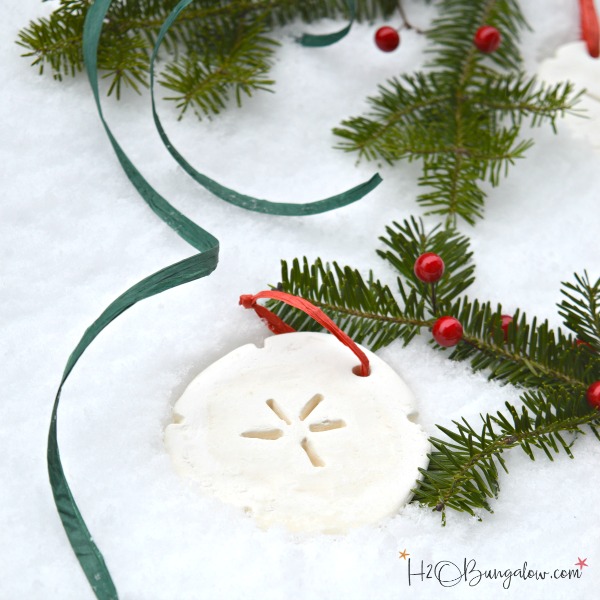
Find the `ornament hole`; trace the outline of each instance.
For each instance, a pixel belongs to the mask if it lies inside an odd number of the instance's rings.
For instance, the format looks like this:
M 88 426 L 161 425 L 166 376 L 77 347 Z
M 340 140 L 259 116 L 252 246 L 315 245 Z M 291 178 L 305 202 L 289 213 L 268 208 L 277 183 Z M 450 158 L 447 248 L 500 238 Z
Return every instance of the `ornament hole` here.
M 184 417 L 178 413 L 174 412 L 173 415 L 173 423 L 175 424 L 179 424 L 183 423 L 184 419 Z
M 319 404 L 324 400 L 324 395 L 317 393 L 307 402 L 301 410 L 299 416 L 300 420 L 304 421 Z
M 311 463 L 315 467 L 323 467 L 326 465 L 319 456 L 318 456 L 310 443 L 306 437 L 301 442 L 301 446 L 307 455 Z
M 352 368 L 352 373 L 357 376 L 362 377 L 366 377 L 370 375 L 371 373 L 370 369 L 369 368 L 369 372 L 367 375 L 363 375 L 362 372 L 362 365 L 358 365 Z
M 277 440 L 283 436 L 283 431 L 279 429 L 274 429 L 270 430 L 261 430 L 249 431 L 241 433 L 241 437 L 268 440 Z
M 312 432 L 323 432 L 342 428 L 346 427 L 346 423 L 342 419 L 338 420 L 326 420 L 320 423 L 311 424 L 308 429 Z
M 272 398 L 266 401 L 267 406 L 276 414 L 278 418 L 285 422 L 287 425 L 291 425 L 291 421 L 287 417 L 283 411 L 279 406 Z

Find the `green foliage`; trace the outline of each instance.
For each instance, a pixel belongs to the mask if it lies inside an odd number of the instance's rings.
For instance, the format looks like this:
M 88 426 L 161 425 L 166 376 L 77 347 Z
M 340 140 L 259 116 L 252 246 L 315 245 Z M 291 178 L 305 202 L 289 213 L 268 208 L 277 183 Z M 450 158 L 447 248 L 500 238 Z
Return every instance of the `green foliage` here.
M 82 60 L 81 39 L 85 15 L 91 3 L 89 0 L 61 0 L 59 8 L 47 18 L 43 18 L 30 22 L 29 26 L 20 31 L 17 43 L 28 51 L 22 55 L 33 58 L 32 66 L 38 66 L 40 74 L 44 72 L 45 65 L 49 66 L 55 79 L 61 80 L 64 75 L 73 75 L 82 70 Z
M 433 448 L 428 469 L 421 471 L 422 477 L 413 499 L 442 512 L 443 523 L 447 507 L 478 516 L 478 508 L 492 512 L 489 500 L 497 497 L 499 490 L 499 467 L 508 473 L 503 453 L 510 448 L 519 447 L 534 461 L 536 457 L 535 449 L 540 450 L 551 460 L 562 450 L 572 458 L 571 446 L 574 440 L 574 434 L 584 434 L 587 424 L 599 440 L 600 413 L 596 410 L 591 410 L 581 395 L 574 395 L 552 388 L 544 388 L 537 391 L 525 393 L 521 397 L 523 404 L 519 410 L 506 402 L 506 411 L 480 417 L 483 423 L 479 431 L 465 421 L 453 421 L 454 429 L 437 426 L 447 439 L 430 438 Z
M 308 23 L 323 18 L 348 18 L 345 0 L 196 0 L 180 16 L 171 28 L 163 46 L 161 55 L 165 66 L 158 83 L 175 93 L 167 98 L 174 101 L 183 115 L 190 106 L 199 117 L 219 112 L 233 95 L 240 104 L 243 95 L 251 95 L 254 91 L 270 89 L 274 82 L 268 75 L 277 42 L 267 35 L 274 27 L 300 19 Z M 109 82 L 108 95 L 114 93 L 119 98 L 123 87 L 130 87 L 137 91 L 148 84 L 149 60 L 159 29 L 176 4 L 178 0 L 114 0 L 109 8 L 99 48 L 99 68 Z M 93 0 L 60 0 L 57 9 L 48 17 L 33 21 L 19 33 L 17 43 L 25 49 L 23 56 L 30 57 L 41 73 L 48 67 L 56 80 L 75 75 L 83 69 L 82 40 L 83 22 Z M 386 17 L 396 10 L 396 0 L 357 0 L 357 20 L 371 20 L 378 17 Z
M 559 314 L 564 318 L 566 326 L 577 335 L 579 340 L 588 343 L 589 347 L 585 349 L 596 353 L 600 352 L 600 277 L 592 286 L 586 271 L 583 276 L 575 275 L 575 283 L 563 283 L 564 287 L 562 293 L 567 298 L 559 304 Z
M 369 98 L 370 112 L 365 116 L 347 119 L 333 132 L 341 138 L 339 148 L 358 153 L 359 158 L 380 159 L 390 163 L 403 159 L 422 161 L 423 169 L 419 184 L 428 190 L 419 196 L 418 202 L 433 214 L 445 215 L 448 226 L 455 226 L 458 216 L 471 224 L 483 216 L 485 194 L 480 182 L 487 181 L 493 186 L 498 185 L 501 176 L 533 143 L 529 140 L 519 140 L 519 131 L 523 120 L 528 118 L 533 126 L 549 122 L 554 129 L 557 117 L 573 109 L 578 99 L 569 83 L 547 87 L 518 71 L 521 61 L 517 45 L 520 30 L 527 25 L 515 0 L 473 0 L 469 2 L 442 0 L 439 4 L 440 15 L 426 34 L 433 44 L 429 66 L 432 70 L 390 79 L 386 84 L 379 87 L 378 95 Z M 472 41 L 476 30 L 483 24 L 494 25 L 503 34 L 499 50 L 487 55 L 478 51 Z
M 370 160 L 381 159 L 390 163 L 403 159 L 422 161 L 423 169 L 419 184 L 425 189 L 417 201 L 432 214 L 444 215 L 448 226 L 454 226 L 459 217 L 472 224 L 483 215 L 485 196 L 482 181 L 496 187 L 510 166 L 523 156 L 533 142 L 519 137 L 524 120 L 538 126 L 547 123 L 556 128 L 556 118 L 574 109 L 578 99 L 570 83 L 546 86 L 520 72 L 519 33 L 526 25 L 516 0 L 439 0 L 439 14 L 426 34 L 431 42 L 429 70 L 393 78 L 379 88 L 379 94 L 368 99 L 371 107 L 368 115 L 347 119 L 334 131 L 341 139 L 339 147 Z M 346 0 L 197 0 L 185 10 L 171 28 L 162 48 L 163 65 L 157 81 L 170 92 L 165 98 L 174 102 L 182 117 L 190 107 L 199 118 L 219 113 L 234 97 L 238 105 L 256 91 L 271 91 L 274 83 L 269 75 L 277 42 L 269 35 L 274 27 L 299 19 L 309 22 L 326 17 L 347 18 Z M 123 87 L 136 89 L 148 85 L 149 56 L 160 27 L 178 0 L 114 0 L 108 12 L 99 50 L 99 68 L 109 83 L 108 93 L 120 97 Z M 48 65 L 56 79 L 82 71 L 81 35 L 85 16 L 92 0 L 60 0 L 58 7 L 49 17 L 31 23 L 20 32 L 18 42 L 41 71 Z M 388 18 L 397 10 L 404 19 L 401 5 L 394 0 L 357 0 L 357 20 Z M 479 52 L 471 41 L 476 30 L 484 23 L 497 27 L 503 36 L 499 50 L 487 55 Z
M 593 355 L 577 345 L 571 336 L 567 336 L 559 329 L 553 331 L 546 320 L 539 325 L 535 317 L 529 323 L 526 315 L 517 310 L 513 316 L 513 322 L 509 325 L 506 337 L 500 325 L 501 321 L 502 306 L 492 309 L 490 303 L 471 302 L 463 296 L 448 312 L 460 320 L 465 331 L 464 342 L 453 350 L 451 358 L 457 360 L 470 360 L 473 370 L 488 369 L 490 378 L 523 387 L 560 386 L 571 389 L 577 394 L 588 384 L 600 377 L 600 365 Z
M 375 350 L 389 344 L 400 336 L 406 344 L 419 332 L 420 327 L 426 325 L 424 301 L 413 291 L 408 294 L 401 293 L 401 308 L 388 287 L 373 279 L 372 273 L 365 282 L 359 272 L 348 267 L 340 267 L 335 263 L 330 267 L 324 264 L 318 259 L 311 266 L 305 257 L 301 263 L 296 258 L 289 269 L 286 262 L 282 260 L 282 278 L 280 286 L 282 290 L 307 299 L 320 308 L 357 342 L 366 344 Z M 321 331 L 321 327 L 305 313 L 282 303 L 270 301 L 267 306 L 294 329 Z
M 290 269 L 283 261 L 280 289 L 309 300 L 321 308 L 347 333 L 357 341 L 376 349 L 401 338 L 406 345 L 420 332 L 429 330 L 441 314 L 455 316 L 464 327 L 463 340 L 448 353 L 452 360 L 468 361 L 475 371 L 486 370 L 489 378 L 525 389 L 519 408 L 506 403 L 506 411 L 481 416 L 483 426 L 479 430 L 465 421 L 453 422 L 453 428 L 437 426 L 446 438 L 433 438 L 429 465 L 415 492 L 415 500 L 443 512 L 448 508 L 475 514 L 481 509 L 490 510 L 490 500 L 499 494 L 499 469 L 507 470 L 503 452 L 518 446 L 533 460 L 538 449 L 550 459 L 562 449 L 570 456 L 573 434 L 584 432 L 587 424 L 599 439 L 600 412 L 587 404 L 585 393 L 591 383 L 600 379 L 600 355 L 598 341 L 600 318 L 600 279 L 592 286 L 587 275 L 575 275 L 575 283 L 564 283 L 566 299 L 559 306 L 568 327 L 591 346 L 577 344 L 574 337 L 517 311 L 505 335 L 501 325 L 502 307 L 466 298 L 463 293 L 475 278 L 468 239 L 455 231 L 436 227 L 427 233 L 422 222 L 412 218 L 388 227 L 381 239 L 386 248 L 377 253 L 399 272 L 397 297 L 370 274 L 366 280 L 354 268 L 324 265 L 318 258 L 314 263 L 294 260 Z M 434 288 L 419 281 L 412 272 L 416 257 L 425 252 L 435 252 L 445 260 L 446 271 Z M 319 326 L 305 314 L 279 302 L 269 301 L 269 308 L 297 330 L 320 330 Z
M 450 305 L 453 300 L 473 283 L 475 267 L 472 263 L 472 253 L 469 248 L 469 240 L 454 230 L 442 229 L 439 225 L 426 235 L 423 222 L 413 218 L 409 221 L 404 221 L 402 225 L 394 222 L 392 227 L 386 227 L 386 236 L 379 238 L 389 249 L 385 251 L 378 250 L 378 255 L 388 261 L 403 277 L 409 289 L 413 290 L 420 296 L 425 298 L 432 314 Z M 437 253 L 444 260 L 445 272 L 435 286 L 435 300 L 438 306 L 433 306 L 433 299 L 429 294 L 429 286 L 414 277 L 413 268 L 418 257 L 425 252 Z M 401 290 L 403 286 L 402 280 L 397 280 Z
M 181 110 L 180 119 L 191 105 L 198 116 L 210 116 L 225 108 L 231 91 L 235 96 L 238 106 L 241 106 L 242 94 L 251 96 L 253 91 L 260 90 L 270 91 L 274 81 L 266 77 L 274 49 L 278 44 L 264 35 L 264 25 L 259 22 L 246 29 L 236 27 L 226 35 L 216 38 L 220 42 L 212 47 L 210 60 L 203 60 L 194 52 L 182 55 L 167 65 L 162 76 L 162 85 L 176 93 L 164 99 L 175 101 L 177 108 Z

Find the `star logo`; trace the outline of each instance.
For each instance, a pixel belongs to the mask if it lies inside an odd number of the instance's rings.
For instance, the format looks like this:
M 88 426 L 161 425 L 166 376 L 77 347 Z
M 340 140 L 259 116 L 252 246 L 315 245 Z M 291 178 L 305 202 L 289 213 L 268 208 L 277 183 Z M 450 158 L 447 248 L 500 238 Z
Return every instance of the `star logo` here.
M 406 560 L 409 555 L 410 557 L 410 555 L 405 548 L 403 551 L 399 552 L 399 558 Z
M 574 564 L 576 565 L 574 566 L 579 566 L 580 570 L 583 570 L 583 566 L 587 567 L 590 565 L 587 565 L 586 560 L 587 562 L 587 558 L 581 559 L 579 556 L 578 558 L 578 562 Z

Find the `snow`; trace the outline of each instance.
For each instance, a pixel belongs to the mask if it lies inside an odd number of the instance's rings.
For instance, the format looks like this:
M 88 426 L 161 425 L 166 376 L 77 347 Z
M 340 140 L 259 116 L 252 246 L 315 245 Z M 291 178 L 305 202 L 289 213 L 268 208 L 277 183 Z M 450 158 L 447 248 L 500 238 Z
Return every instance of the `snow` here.
M 332 126 L 364 110 L 364 100 L 385 78 L 421 67 L 425 40 L 412 32 L 403 32 L 400 50 L 389 55 L 378 52 L 371 41 L 375 26 L 356 25 L 348 38 L 329 49 L 305 49 L 293 43 L 293 35 L 308 28 L 300 25 L 282 30 L 275 71 L 277 94 L 260 94 L 211 121 L 177 120 L 172 107 L 162 102 L 159 113 L 174 143 L 197 169 L 244 193 L 279 201 L 309 201 L 326 197 L 367 180 L 377 169 L 385 180 L 368 198 L 333 213 L 304 218 L 262 216 L 229 206 L 200 189 L 172 161 L 153 128 L 148 95 L 127 94 L 123 102 L 104 101 L 107 119 L 126 152 L 160 193 L 221 241 L 221 264 L 212 276 L 144 301 L 119 318 L 91 345 L 66 385 L 59 415 L 59 440 L 63 462 L 73 493 L 123 599 L 156 600 L 212 598 L 310 599 L 421 598 L 596 598 L 600 557 L 600 525 L 596 516 L 600 446 L 592 436 L 581 437 L 574 445 L 575 460 L 559 454 L 553 464 L 543 457 L 532 463 L 519 449 L 510 453 L 500 495 L 482 521 L 452 512 L 444 529 L 437 513 L 411 505 L 391 520 L 341 536 L 300 536 L 277 530 L 263 531 L 234 509 L 195 494 L 174 472 L 161 439 L 174 402 L 194 375 L 228 351 L 247 342 L 259 343 L 268 333 L 252 313 L 237 306 L 239 294 L 257 292 L 279 279 L 279 260 L 305 256 L 348 264 L 393 283 L 395 274 L 374 254 L 386 224 L 422 212 L 416 204 L 418 165 L 355 164 L 355 157 L 333 150 Z M 87 327 L 114 298 L 143 277 L 192 254 L 192 249 L 149 211 L 122 172 L 102 128 L 85 77 L 58 84 L 30 69 L 14 43 L 19 27 L 51 10 L 54 3 L 6 1 L 0 29 L 3 86 L 0 133 L 3 194 L 0 225 L 3 410 L 0 420 L 0 527 L 0 597 L 33 600 L 94 598 L 58 520 L 46 474 L 45 447 L 53 398 L 68 356 Z M 546 128 L 531 132 L 537 144 L 489 196 L 485 219 L 474 228 L 462 226 L 476 250 L 477 280 L 468 295 L 501 303 L 508 312 L 518 307 L 558 326 L 559 284 L 587 268 L 592 278 L 600 275 L 597 196 L 600 191 L 597 152 L 561 127 L 558 137 Z M 463 416 L 471 422 L 518 399 L 518 391 L 489 382 L 464 364 L 452 363 L 420 339 L 404 349 L 397 343 L 379 353 L 409 383 L 420 403 L 421 422 L 429 434 Z M 588 558 L 579 580 L 513 578 L 505 590 L 502 578 L 442 589 L 435 579 L 408 578 L 407 563 L 398 553 L 408 550 L 413 574 L 423 564 L 475 559 L 477 569 L 572 569 L 579 558 Z M 576 2 L 531 0 L 523 7 L 534 30 L 524 36 L 525 67 L 531 72 L 560 45 L 579 37 Z M 416 0 L 405 5 L 412 22 L 425 24 L 432 11 Z M 329 31 L 340 24 L 327 22 L 309 29 Z

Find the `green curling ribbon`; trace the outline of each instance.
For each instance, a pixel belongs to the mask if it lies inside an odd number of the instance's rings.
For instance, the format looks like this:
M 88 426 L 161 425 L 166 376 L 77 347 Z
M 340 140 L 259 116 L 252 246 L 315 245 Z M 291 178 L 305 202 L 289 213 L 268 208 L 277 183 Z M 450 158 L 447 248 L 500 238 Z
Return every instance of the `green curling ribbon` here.
M 346 0 L 346 4 L 350 15 L 350 20 L 348 25 L 340 31 L 328 34 L 323 34 L 319 35 L 313 34 L 305 34 L 297 41 L 302 45 L 308 47 L 323 47 L 331 45 L 337 42 L 346 36 L 350 31 L 355 18 L 356 12 L 355 0 Z
M 222 185 L 194 169 L 173 145 L 167 135 L 157 114 L 154 89 L 155 69 L 155 61 L 161 44 L 169 29 L 184 9 L 195 0 L 181 0 L 169 15 L 163 24 L 156 39 L 150 63 L 150 86 L 153 118 L 158 132 L 165 146 L 176 161 L 194 180 L 218 197 L 239 207 L 256 212 L 275 215 L 288 216 L 305 216 L 325 212 L 348 205 L 362 198 L 376 187 L 382 180 L 379 174 L 375 174 L 370 180 L 346 191 L 326 199 L 304 204 L 275 202 L 256 198 L 241 194 Z M 348 0 L 352 15 L 354 15 L 354 0 Z M 324 44 L 306 44 L 316 46 L 334 43 L 337 39 Z M 341 32 L 331 35 L 338 36 Z
M 73 550 L 98 600 L 118 600 L 118 594 L 100 550 L 93 540 L 71 492 L 61 462 L 57 436 L 59 404 L 63 387 L 77 362 L 94 339 L 117 317 L 138 302 L 172 288 L 211 275 L 218 263 L 219 241 L 177 210 L 151 186 L 126 155 L 109 128 L 102 111 L 98 87 L 97 57 L 99 41 L 104 20 L 112 0 L 96 0 L 90 7 L 86 16 L 83 35 L 83 53 L 85 65 L 100 119 L 121 165 L 130 181 L 152 210 L 166 223 L 200 253 L 164 268 L 135 284 L 110 304 L 86 331 L 68 360 L 54 401 L 48 437 L 47 456 L 48 472 L 55 503 L 62 523 Z M 216 195 L 243 208 L 271 214 L 292 215 L 314 214 L 339 207 L 359 199 L 380 182 L 378 174 L 368 182 L 332 198 L 304 205 L 275 203 L 243 196 L 195 172 L 194 178 Z M 181 0 L 162 27 L 152 55 L 152 69 L 157 50 L 166 32 L 177 16 L 193 0 Z M 153 113 L 159 132 L 172 153 L 177 151 L 169 143 L 156 114 L 152 93 Z M 180 164 L 189 172 L 182 158 Z
M 48 437 L 47 460 L 50 483 L 56 506 L 65 531 L 77 558 L 98 600 L 118 600 L 118 594 L 100 550 L 94 542 L 77 506 L 67 482 L 60 458 L 57 437 L 57 413 L 63 386 L 76 363 L 89 345 L 115 318 L 139 301 L 177 286 L 209 275 L 217 267 L 219 246 L 218 240 L 179 212 L 151 187 L 122 150 L 109 128 L 103 116 L 98 92 L 97 51 L 104 17 L 112 0 L 97 0 L 89 9 L 84 26 L 83 43 L 83 53 L 88 75 L 100 117 L 120 163 L 132 183 L 154 212 L 183 238 L 201 253 L 165 268 L 137 283 L 114 301 L 87 330 L 68 360 L 54 403 Z
M 67 362 L 54 403 L 48 437 L 47 458 L 49 477 L 55 503 L 66 534 L 78 560 L 98 600 L 118 600 L 118 594 L 100 550 L 94 542 L 70 490 L 61 462 L 57 438 L 57 413 L 63 386 L 76 363 L 86 349 L 98 335 L 105 328 L 118 316 L 139 301 L 185 283 L 190 282 L 208 275 L 216 268 L 218 260 L 218 245 L 213 248 L 161 270 L 134 285 L 114 301 L 86 331 Z

